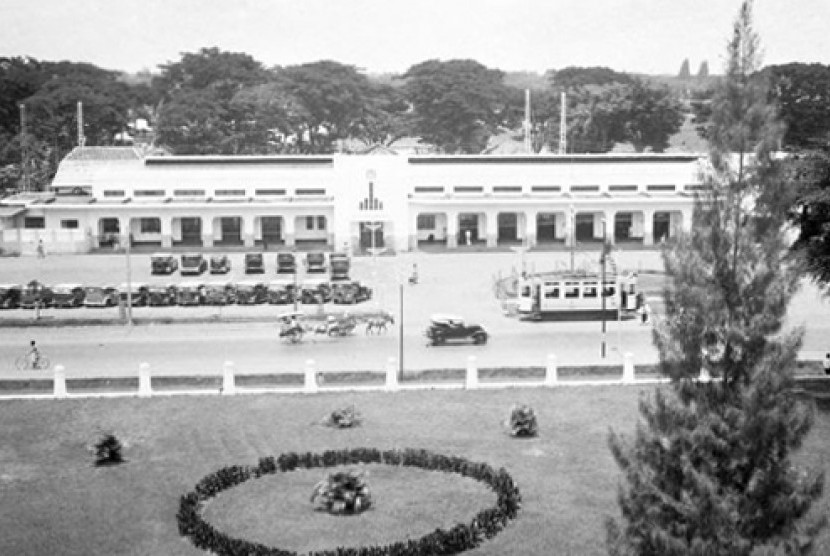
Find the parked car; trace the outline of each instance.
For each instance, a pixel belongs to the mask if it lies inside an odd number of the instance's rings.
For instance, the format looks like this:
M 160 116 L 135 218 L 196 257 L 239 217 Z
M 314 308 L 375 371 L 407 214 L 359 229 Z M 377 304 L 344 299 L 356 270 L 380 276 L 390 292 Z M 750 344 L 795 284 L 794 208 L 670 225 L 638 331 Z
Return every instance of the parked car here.
M 332 253 L 329 257 L 329 261 L 331 277 L 332 282 L 339 281 L 349 280 L 350 263 L 350 259 L 348 255 L 344 253 Z
M 177 285 L 176 301 L 178 305 L 185 306 L 195 306 L 203 304 L 204 296 L 204 288 L 202 284 L 198 282 L 185 282 Z
M 476 324 L 466 324 L 463 318 L 455 315 L 439 314 L 441 315 L 433 315 L 430 320 L 430 324 L 425 333 L 433 346 L 437 345 L 441 345 L 449 341 L 471 341 L 475 344 L 485 344 L 488 339 L 488 335 L 484 328 Z
M 237 303 L 241 305 L 245 304 L 250 305 L 264 303 L 267 299 L 267 289 L 264 283 L 251 280 L 250 280 L 237 283 Z
M 112 307 L 118 304 L 118 292 L 115 287 L 107 286 L 87 286 L 85 289 L 84 306 L 89 307 Z
M 151 256 L 151 274 L 171 274 L 179 269 L 179 263 L 176 257 L 168 253 L 156 253 Z
M 277 266 L 276 269 L 277 274 L 292 274 L 296 273 L 296 259 L 294 253 L 278 253 L 276 259 Z
M 247 253 L 244 258 L 245 262 L 245 274 L 264 273 L 265 270 L 264 265 L 264 258 L 262 253 Z
M 173 285 L 156 285 L 148 286 L 148 304 L 151 306 L 166 306 L 175 305 L 177 302 L 177 286 Z
M 272 304 L 286 304 L 293 303 L 295 298 L 295 285 L 293 280 L 289 279 L 278 279 L 270 282 L 267 289 L 268 295 L 268 302 Z
M 354 304 L 369 300 L 373 294 L 371 288 L 363 285 L 358 281 L 342 281 L 332 283 L 332 301 L 337 304 Z
M 201 275 L 207 270 L 208 264 L 203 255 L 196 253 L 190 253 L 181 255 L 181 275 Z
M 85 291 L 82 285 L 78 284 L 58 284 L 53 289 L 53 306 L 61 308 L 73 308 L 82 306 L 85 298 Z
M 118 288 L 119 296 L 122 303 L 126 305 L 129 293 L 130 302 L 133 307 L 144 306 L 148 305 L 149 299 L 148 284 L 140 283 L 130 283 L 128 288 L 127 283 L 122 283 Z
M 213 255 L 210 259 L 210 274 L 227 274 L 231 269 L 231 264 L 230 260 L 227 255 Z
M 306 266 L 306 272 L 312 274 L 321 273 L 325 273 L 327 269 L 326 266 L 325 253 L 317 251 L 315 252 L 310 252 L 306 254 L 305 262 Z
M 301 302 L 305 304 L 312 304 L 330 302 L 332 299 L 331 287 L 325 278 L 308 278 L 302 282 L 300 294 Z
M 53 293 L 51 288 L 35 280 L 28 283 L 21 293 L 20 302 L 20 307 L 26 309 L 33 309 L 37 306 L 42 307 L 47 307 L 51 305 L 53 301 Z
M 227 282 L 213 282 L 204 284 L 204 305 L 224 305 L 236 303 L 236 287 L 233 283 Z
M 22 290 L 22 286 L 18 284 L 0 284 L 0 309 L 13 309 L 19 307 Z

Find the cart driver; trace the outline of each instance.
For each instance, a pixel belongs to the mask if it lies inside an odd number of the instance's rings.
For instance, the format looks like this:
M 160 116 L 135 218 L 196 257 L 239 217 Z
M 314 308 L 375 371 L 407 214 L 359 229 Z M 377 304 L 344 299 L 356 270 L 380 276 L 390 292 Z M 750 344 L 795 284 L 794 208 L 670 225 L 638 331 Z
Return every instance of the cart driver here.
M 32 368 L 37 368 L 40 361 L 40 354 L 38 349 L 36 345 L 36 341 L 31 339 L 30 344 L 30 348 L 27 354 Z

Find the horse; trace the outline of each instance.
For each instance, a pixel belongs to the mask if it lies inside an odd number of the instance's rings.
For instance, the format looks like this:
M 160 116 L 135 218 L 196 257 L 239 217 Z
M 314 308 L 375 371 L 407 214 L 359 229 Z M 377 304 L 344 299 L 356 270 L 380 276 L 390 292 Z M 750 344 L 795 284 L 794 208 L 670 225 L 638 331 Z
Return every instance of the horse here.
M 394 317 L 388 313 L 382 313 L 380 316 L 368 319 L 366 325 L 365 333 L 367 334 L 373 333 L 378 334 L 386 332 L 388 325 L 395 323 Z

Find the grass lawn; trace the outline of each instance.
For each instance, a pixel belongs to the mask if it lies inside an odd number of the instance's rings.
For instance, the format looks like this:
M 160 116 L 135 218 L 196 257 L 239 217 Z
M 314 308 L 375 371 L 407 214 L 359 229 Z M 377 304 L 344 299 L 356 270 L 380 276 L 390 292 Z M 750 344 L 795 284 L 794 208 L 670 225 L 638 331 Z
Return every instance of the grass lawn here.
M 178 533 L 175 517 L 181 497 L 204 476 L 228 464 L 255 464 L 261 456 L 342 448 L 421 448 L 505 468 L 517 482 L 523 497 L 523 509 L 507 529 L 469 555 L 605 554 L 603 520 L 617 514 L 616 490 L 619 474 L 606 446 L 608 428 L 631 434 L 637 420 L 636 403 L 641 390 L 632 386 L 491 391 L 425 391 L 388 394 L 336 394 L 37 401 L 0 402 L 2 437 L 0 448 L 0 554 L 131 555 L 203 555 Z M 337 517 L 314 511 L 308 499 L 312 486 L 326 475 L 326 469 L 300 470 L 253 480 L 221 494 L 207 505 L 203 515 L 224 532 L 294 550 L 329 548 L 342 544 L 377 544 L 421 536 L 438 527 L 448 527 L 493 504 L 494 496 L 483 484 L 452 474 L 369 465 L 369 483 L 373 490 L 374 508 L 361 516 Z M 798 460 L 825 469 L 830 462 L 830 413 L 821 412 Z M 513 403 L 528 403 L 537 411 L 541 435 L 534 439 L 515 439 L 506 434 L 503 424 Z M 113 431 L 125 445 L 126 464 L 95 469 L 89 447 L 103 431 Z M 335 430 L 317 424 L 326 414 L 354 403 L 364 420 L 356 429 Z M 825 531 L 816 554 L 830 553 L 830 532 Z M 818 510 L 830 511 L 830 495 L 825 495 Z

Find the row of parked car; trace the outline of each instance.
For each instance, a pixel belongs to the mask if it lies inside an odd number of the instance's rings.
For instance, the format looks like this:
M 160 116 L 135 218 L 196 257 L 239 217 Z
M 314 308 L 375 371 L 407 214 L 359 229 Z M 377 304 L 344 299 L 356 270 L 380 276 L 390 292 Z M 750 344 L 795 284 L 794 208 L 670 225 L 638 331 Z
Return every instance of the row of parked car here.
M 207 257 L 200 253 L 187 253 L 177 256 L 167 253 L 156 253 L 151 256 L 151 273 L 168 275 L 178 271 L 183 275 L 201 275 L 208 271 L 212 274 L 227 274 L 231 269 L 231 261 L 227 255 L 218 254 Z M 331 253 L 328 257 L 328 265 L 325 252 L 309 252 L 304 257 L 305 273 L 310 274 L 325 274 L 330 268 L 332 280 L 347 280 L 350 268 L 350 260 L 347 254 L 341 253 Z M 276 255 L 276 274 L 295 274 L 297 270 L 297 256 L 293 253 L 283 252 Z M 244 270 L 246 274 L 265 273 L 266 262 L 264 254 L 256 252 L 244 254 Z
M 282 278 L 267 283 L 253 280 L 238 282 L 185 282 L 177 284 L 154 285 L 141 283 L 123 284 L 119 286 L 85 286 L 78 284 L 61 284 L 50 287 L 35 280 L 25 285 L 0 284 L 0 309 L 29 309 L 51 307 L 63 308 L 82 307 L 111 307 L 126 303 L 128 298 L 133 306 L 206 305 L 224 305 L 233 304 L 248 305 L 266 303 L 277 304 L 302 303 L 306 304 L 331 302 L 341 304 L 353 304 L 370 300 L 373 290 L 357 281 L 345 280 L 331 282 L 321 278 L 308 279 L 296 284 L 293 279 Z

